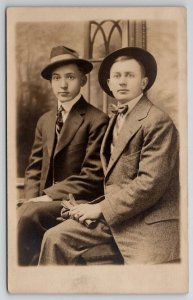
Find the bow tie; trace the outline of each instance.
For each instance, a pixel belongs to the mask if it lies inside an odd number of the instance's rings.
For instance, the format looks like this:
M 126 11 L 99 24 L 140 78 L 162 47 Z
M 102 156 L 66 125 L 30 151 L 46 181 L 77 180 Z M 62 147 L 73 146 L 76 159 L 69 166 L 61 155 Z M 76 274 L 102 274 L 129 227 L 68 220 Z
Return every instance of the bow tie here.
M 125 105 L 117 106 L 113 104 L 111 104 L 111 111 L 115 114 L 123 114 L 124 115 L 128 110 L 128 105 Z

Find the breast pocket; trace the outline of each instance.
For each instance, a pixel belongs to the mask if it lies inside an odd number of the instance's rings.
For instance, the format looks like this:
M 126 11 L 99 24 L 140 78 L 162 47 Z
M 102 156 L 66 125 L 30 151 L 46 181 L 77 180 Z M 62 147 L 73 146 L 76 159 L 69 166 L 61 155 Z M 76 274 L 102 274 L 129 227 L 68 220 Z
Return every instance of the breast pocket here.
M 87 144 L 85 143 L 80 143 L 76 144 L 73 144 L 68 146 L 67 150 L 68 152 L 81 151 L 85 149 L 86 149 Z
M 140 155 L 141 151 L 138 151 L 130 154 L 126 154 L 122 155 L 121 160 L 123 171 L 129 178 L 134 179 L 137 175 L 139 168 Z

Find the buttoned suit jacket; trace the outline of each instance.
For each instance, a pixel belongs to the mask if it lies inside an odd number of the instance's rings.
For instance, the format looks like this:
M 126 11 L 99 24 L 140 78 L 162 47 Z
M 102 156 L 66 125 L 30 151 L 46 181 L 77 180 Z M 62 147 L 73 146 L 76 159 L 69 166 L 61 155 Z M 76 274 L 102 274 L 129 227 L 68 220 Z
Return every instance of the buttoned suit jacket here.
M 25 193 L 26 199 L 39 196 L 46 194 L 54 200 L 64 198 L 70 193 L 74 194 L 75 199 L 92 199 L 103 194 L 103 183 L 104 175 L 100 159 L 100 148 L 102 141 L 109 119 L 107 115 L 87 102 L 82 96 L 81 98 L 72 108 L 62 128 L 58 143 L 55 145 L 56 138 L 55 133 L 56 109 L 45 113 L 38 121 L 35 134 L 35 138 L 30 158 L 29 164 L 26 170 L 25 177 Z
M 159 109 L 148 100 L 146 96 L 143 96 L 134 108 L 126 117 L 125 122 L 118 137 L 114 150 L 108 163 L 109 155 L 109 149 L 112 137 L 112 131 L 115 122 L 116 116 L 112 117 L 102 143 L 101 154 L 101 158 L 105 175 L 105 198 L 101 203 L 102 212 L 106 220 L 110 227 L 115 240 L 125 260 L 128 261 L 130 256 L 136 257 L 136 260 L 145 262 L 144 251 L 148 251 L 152 255 L 150 248 L 153 247 L 154 258 L 151 261 L 158 262 L 176 259 L 179 255 L 179 237 L 178 224 L 179 212 L 179 156 L 178 135 L 177 130 L 168 115 Z

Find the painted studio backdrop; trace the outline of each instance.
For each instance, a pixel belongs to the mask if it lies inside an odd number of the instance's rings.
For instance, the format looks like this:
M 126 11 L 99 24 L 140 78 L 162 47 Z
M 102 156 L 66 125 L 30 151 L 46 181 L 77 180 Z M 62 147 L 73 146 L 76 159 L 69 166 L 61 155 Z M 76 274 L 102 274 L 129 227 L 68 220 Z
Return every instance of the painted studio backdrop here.
M 98 70 L 102 59 L 108 54 L 119 48 L 127 46 L 136 46 L 146 49 L 152 53 L 157 60 L 158 68 L 158 75 L 155 83 L 148 93 L 150 100 L 170 115 L 178 128 L 178 69 L 177 36 L 177 23 L 172 21 L 126 20 L 92 20 L 88 22 L 62 22 L 56 23 L 51 22 L 47 23 L 45 22 L 17 23 L 16 30 L 16 52 L 17 74 L 17 170 L 19 197 L 22 197 L 23 179 L 34 138 L 35 129 L 37 121 L 41 115 L 52 108 L 56 103 L 56 99 L 52 93 L 49 81 L 44 80 L 40 75 L 42 68 L 47 64 L 50 54 L 51 48 L 58 45 L 64 45 L 74 49 L 78 52 L 80 56 L 88 59 L 93 62 L 94 68 L 89 76 L 87 84 L 84 88 L 83 93 L 87 100 L 95 106 L 109 114 L 109 105 L 114 100 L 102 92 L 98 83 Z

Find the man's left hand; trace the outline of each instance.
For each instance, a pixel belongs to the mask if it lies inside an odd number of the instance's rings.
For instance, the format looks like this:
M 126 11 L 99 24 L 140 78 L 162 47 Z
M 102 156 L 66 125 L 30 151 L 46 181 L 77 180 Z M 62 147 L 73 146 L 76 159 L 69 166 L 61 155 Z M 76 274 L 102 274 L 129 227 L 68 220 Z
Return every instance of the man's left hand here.
M 75 206 L 71 209 L 70 208 L 69 215 L 71 216 L 75 219 L 81 223 L 84 223 L 85 220 L 95 220 L 99 219 L 102 215 L 102 210 L 101 212 L 100 204 L 82 204 Z

